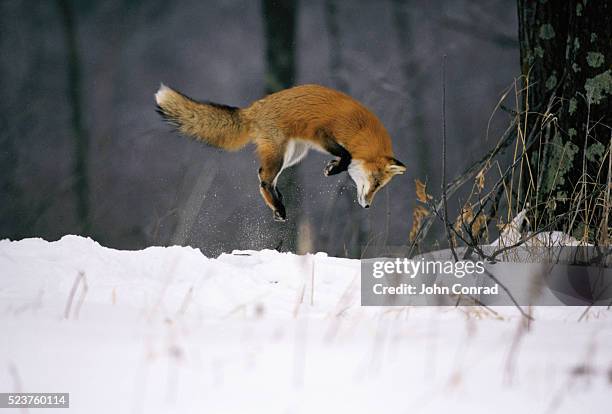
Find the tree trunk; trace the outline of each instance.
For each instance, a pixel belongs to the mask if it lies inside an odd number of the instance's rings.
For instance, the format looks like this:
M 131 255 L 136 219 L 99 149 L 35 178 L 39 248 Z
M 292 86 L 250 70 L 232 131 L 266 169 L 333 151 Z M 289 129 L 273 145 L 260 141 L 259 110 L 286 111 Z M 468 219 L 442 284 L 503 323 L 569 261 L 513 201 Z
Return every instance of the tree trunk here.
M 262 7 L 266 45 L 266 93 L 272 93 L 293 86 L 295 77 L 295 42 L 297 5 L 295 0 L 262 0 Z M 300 198 L 297 165 L 284 171 L 280 178 L 280 187 L 287 213 L 287 221 L 283 223 L 274 222 L 271 232 L 276 249 L 296 252 L 297 248 L 297 233 L 300 220 Z
M 84 123 L 81 93 L 81 63 L 78 48 L 76 27 L 74 19 L 74 8 L 71 0 L 57 0 L 57 4 L 63 25 L 64 39 L 67 55 L 67 97 L 71 111 L 71 125 L 74 142 L 74 159 L 73 176 L 74 182 L 73 186 L 76 198 L 76 208 L 78 221 L 80 225 L 81 235 L 89 235 L 90 229 L 89 185 L 87 173 L 88 165 L 89 139 Z
M 415 57 L 414 52 L 418 46 L 412 29 L 413 21 L 410 10 L 416 7 L 416 3 L 406 0 L 393 0 L 393 23 L 400 55 L 401 69 L 406 97 L 406 103 L 412 118 L 409 123 L 410 133 L 418 144 L 415 149 L 416 153 L 416 175 L 425 181 L 430 172 L 429 162 L 430 158 L 429 146 L 426 137 L 424 113 L 423 85 L 424 81 L 420 60 Z
M 533 130 L 533 145 L 528 148 L 529 168 L 523 168 L 518 199 L 529 208 L 532 229 L 548 228 L 566 231 L 578 239 L 608 244 L 609 238 L 610 190 L 609 153 L 612 136 L 612 45 L 610 38 L 612 23 L 612 4 L 606 1 L 574 1 L 554 0 L 542 1 L 518 0 L 520 54 L 522 75 L 527 88 L 523 92 L 523 109 L 528 115 L 524 119 L 525 140 Z M 544 113 L 550 104 L 550 113 Z
M 350 184 L 351 180 L 347 174 L 342 177 L 343 181 L 339 186 L 335 197 L 326 214 L 326 219 L 327 232 L 324 244 L 328 253 L 333 255 L 357 258 L 361 257 L 362 249 L 367 243 L 367 233 L 362 209 L 355 201 L 355 193 Z M 325 0 L 325 23 L 329 38 L 329 70 L 332 81 L 333 87 L 345 93 L 350 94 L 350 87 L 342 73 L 344 63 L 342 57 L 343 46 L 338 19 L 340 0 Z

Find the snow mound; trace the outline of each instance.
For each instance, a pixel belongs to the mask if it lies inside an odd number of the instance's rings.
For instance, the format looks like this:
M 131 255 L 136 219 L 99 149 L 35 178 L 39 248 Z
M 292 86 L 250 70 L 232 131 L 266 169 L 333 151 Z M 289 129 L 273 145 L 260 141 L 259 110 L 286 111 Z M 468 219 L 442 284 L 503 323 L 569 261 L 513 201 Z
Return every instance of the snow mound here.
M 544 247 L 551 248 L 565 246 L 563 247 L 592 246 L 590 243 L 578 240 L 572 236 L 560 231 L 554 231 L 542 232 L 537 234 L 529 233 L 524 234 L 522 230 L 529 225 L 529 221 L 527 217 L 527 210 L 522 210 L 508 223 L 503 228 L 499 238 L 494 241 L 489 245 L 492 247 L 501 247 L 512 246 L 524 240 L 524 247 Z
M 529 331 L 514 308 L 421 308 L 409 307 L 381 308 L 360 306 L 360 261 L 334 258 L 323 253 L 301 256 L 273 251 L 238 251 L 207 259 L 199 250 L 188 247 L 152 247 L 138 251 L 121 251 L 104 247 L 90 239 L 67 235 L 54 243 L 38 239 L 0 242 L 0 368 L 0 390 L 28 392 L 70 392 L 70 409 L 61 411 L 77 413 L 219 413 L 434 412 L 450 409 L 454 412 L 605 412 L 611 401 L 612 326 L 608 309 L 538 308 Z
M 157 312 L 169 317 L 179 312 L 200 318 L 216 318 L 228 316 L 235 312 L 250 314 L 255 308 L 260 316 L 293 317 L 303 303 L 309 303 L 309 314 L 324 316 L 333 311 L 344 291 L 359 278 L 359 261 L 333 258 L 323 254 L 300 256 L 268 250 L 260 251 L 235 251 L 230 254 L 223 254 L 215 259 L 206 257 L 197 249 L 186 247 L 152 247 L 139 251 L 121 251 L 103 247 L 91 239 L 74 236 L 65 236 L 57 242 L 49 242 L 39 239 L 28 239 L 18 242 L 0 241 L 0 248 L 3 273 L 15 283 L 9 288 L 10 297 L 40 291 L 47 305 L 62 310 L 71 289 L 81 290 L 86 285 L 87 291 L 84 304 L 109 305 L 145 312 Z M 353 295 L 347 306 L 354 308 L 359 306 L 359 295 Z M 86 314 L 88 306 L 84 306 L 81 310 Z

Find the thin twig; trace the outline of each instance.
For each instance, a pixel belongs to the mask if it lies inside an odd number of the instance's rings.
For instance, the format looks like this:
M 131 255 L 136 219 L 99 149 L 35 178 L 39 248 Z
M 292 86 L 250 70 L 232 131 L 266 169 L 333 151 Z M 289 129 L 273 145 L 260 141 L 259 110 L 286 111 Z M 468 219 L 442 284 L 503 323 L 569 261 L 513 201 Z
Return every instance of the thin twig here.
M 82 274 L 81 283 L 82 285 L 81 294 L 77 303 L 74 310 L 73 315 L 74 319 L 78 319 L 80 314 L 80 310 L 84 302 L 86 296 L 88 292 L 88 286 L 86 277 L 84 273 Z
M 533 320 L 533 317 L 525 312 L 519 304 L 506 286 L 497 279 L 497 277 L 485 269 L 485 274 L 499 286 L 504 290 L 512 302 L 522 315 L 524 317 L 528 320 Z
M 314 289 L 315 279 L 315 268 L 316 260 L 315 256 L 312 257 L 311 276 L 311 284 L 310 305 L 314 307 L 314 295 L 315 287 Z
M 190 286 L 182 302 L 178 311 L 177 312 L 177 316 L 181 316 L 185 314 L 188 308 L 192 301 L 194 293 L 194 287 Z
M 84 277 L 84 273 L 83 271 L 79 271 L 79 272 L 75 279 L 69 294 L 64 313 L 64 319 L 69 319 L 73 300 L 79 285 L 79 284 Z
M 443 57 L 442 68 L 442 125 L 443 129 L 442 144 L 442 198 L 444 219 L 443 219 L 446 231 L 447 238 L 451 251 L 456 262 L 459 261 L 457 254 L 455 250 L 453 240 L 451 239 L 450 226 L 448 219 L 447 193 L 446 180 L 446 81 L 445 77 L 446 65 L 446 53 Z

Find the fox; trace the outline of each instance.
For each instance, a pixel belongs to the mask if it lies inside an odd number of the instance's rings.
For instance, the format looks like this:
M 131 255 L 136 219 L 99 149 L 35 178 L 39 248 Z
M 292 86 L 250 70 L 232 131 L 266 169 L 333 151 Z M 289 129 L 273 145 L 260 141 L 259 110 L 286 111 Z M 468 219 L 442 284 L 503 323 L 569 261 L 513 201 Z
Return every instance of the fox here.
M 165 121 L 172 125 L 183 135 L 227 151 L 236 151 L 253 142 L 261 165 L 258 171 L 261 195 L 266 205 L 272 210 L 274 220 L 284 222 L 287 217 L 282 195 L 277 186 L 278 178 L 284 170 L 299 163 L 312 148 L 335 157 L 325 165 L 323 172 L 325 176 L 333 176 L 346 171 L 356 186 L 358 204 L 364 208 L 370 207 L 377 192 L 391 181 L 393 177 L 406 171 L 405 165 L 395 158 L 389 133 L 375 114 L 355 99 L 346 94 L 334 89 L 314 84 L 300 85 L 270 94 L 242 108 L 206 101 L 195 100 L 167 86 L 162 83 L 155 95 L 156 109 Z

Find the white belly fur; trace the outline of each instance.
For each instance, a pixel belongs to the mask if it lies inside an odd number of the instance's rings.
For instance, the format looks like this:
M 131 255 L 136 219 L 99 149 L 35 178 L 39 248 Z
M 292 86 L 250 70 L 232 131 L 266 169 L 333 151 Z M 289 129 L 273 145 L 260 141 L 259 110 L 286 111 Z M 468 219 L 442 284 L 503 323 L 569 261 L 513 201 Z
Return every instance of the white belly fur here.
M 288 142 L 284 157 L 282 170 L 292 166 L 296 164 L 302 160 L 306 156 L 308 152 L 312 147 L 310 143 L 306 141 L 298 139 L 292 139 Z
M 307 154 L 310 149 L 315 149 L 326 153 L 328 152 L 308 141 L 297 138 L 289 140 L 286 148 L 283 161 L 283 165 L 281 169 L 277 175 L 274 181 L 274 185 L 276 185 L 277 177 L 281 174 L 283 170 L 292 166 L 300 162 Z

